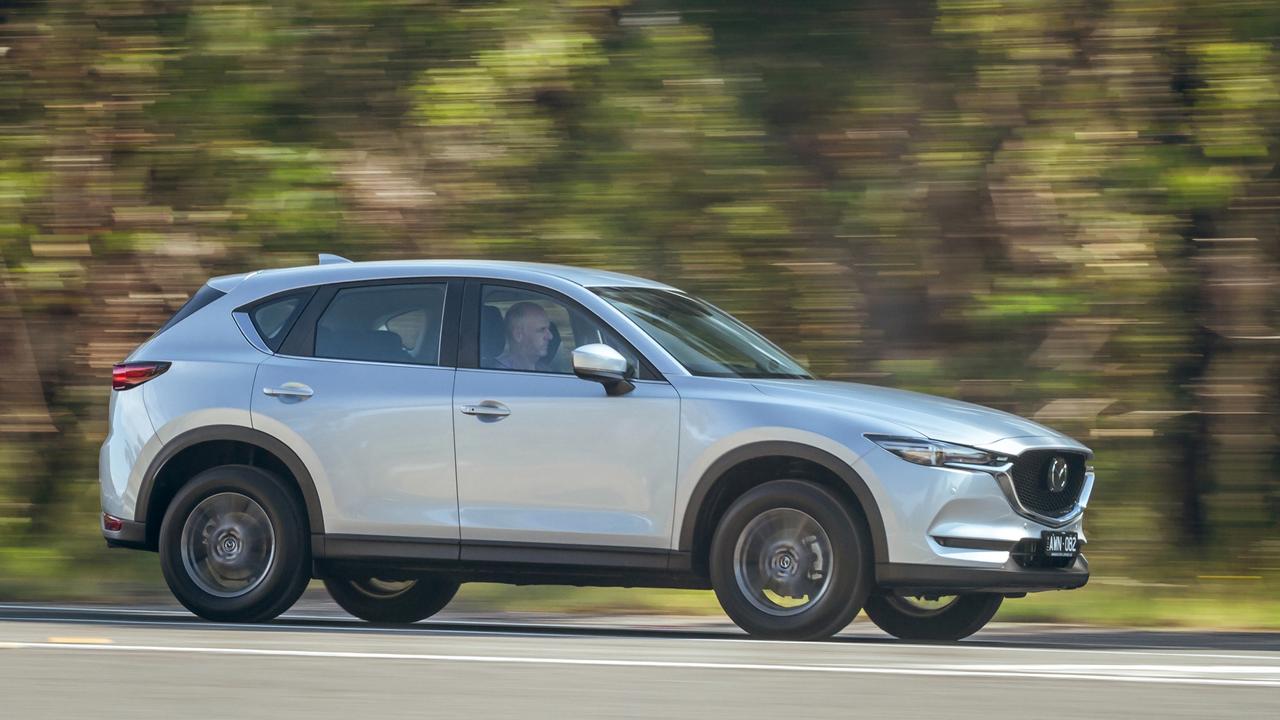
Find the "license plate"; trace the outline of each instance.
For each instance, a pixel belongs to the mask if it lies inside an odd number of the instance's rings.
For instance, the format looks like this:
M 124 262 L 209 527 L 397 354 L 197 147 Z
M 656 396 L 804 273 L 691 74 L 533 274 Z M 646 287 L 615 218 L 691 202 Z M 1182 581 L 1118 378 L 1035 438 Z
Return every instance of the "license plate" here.
M 1049 558 L 1074 558 L 1078 552 L 1078 534 L 1073 532 L 1042 531 L 1041 550 L 1042 556 Z

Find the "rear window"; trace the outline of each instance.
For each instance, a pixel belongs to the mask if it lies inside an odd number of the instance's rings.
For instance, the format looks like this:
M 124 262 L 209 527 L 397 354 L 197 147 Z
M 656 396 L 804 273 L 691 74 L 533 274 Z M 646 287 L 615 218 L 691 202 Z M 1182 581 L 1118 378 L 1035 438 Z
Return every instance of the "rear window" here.
M 199 289 L 188 300 L 153 336 L 157 336 L 199 310 L 227 294 L 206 284 Z

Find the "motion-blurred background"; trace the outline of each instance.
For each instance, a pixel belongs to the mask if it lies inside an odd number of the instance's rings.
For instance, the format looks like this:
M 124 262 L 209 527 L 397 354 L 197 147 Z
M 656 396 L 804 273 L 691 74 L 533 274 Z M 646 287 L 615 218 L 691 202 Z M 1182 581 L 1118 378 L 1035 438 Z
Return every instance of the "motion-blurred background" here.
M 827 377 L 938 393 L 1013 411 L 1071 433 L 1096 450 L 1099 479 L 1087 525 L 1095 577 L 1089 588 L 1006 604 L 1005 618 L 1280 627 L 1280 4 L 1272 0 L 807 0 L 786 3 L 719 0 L 271 0 L 6 0 L 0 10 L 0 599 L 110 599 L 164 594 L 154 556 L 106 549 L 98 533 L 97 450 L 104 436 L 110 367 L 158 327 L 210 275 L 315 262 L 317 251 L 364 259 L 462 256 L 551 261 L 632 272 L 678 285 L 735 312 Z M 461 596 L 471 607 L 606 610 L 643 608 L 716 611 L 709 593 L 477 589 Z

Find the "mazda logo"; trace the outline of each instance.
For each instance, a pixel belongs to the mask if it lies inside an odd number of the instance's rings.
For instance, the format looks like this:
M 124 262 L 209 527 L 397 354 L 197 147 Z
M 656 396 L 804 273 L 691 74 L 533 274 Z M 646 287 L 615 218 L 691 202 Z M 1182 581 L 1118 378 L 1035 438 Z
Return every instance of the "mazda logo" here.
M 1063 458 L 1059 456 L 1054 456 L 1048 465 L 1045 479 L 1048 489 L 1054 493 L 1059 493 L 1064 491 L 1068 485 L 1069 475 L 1069 467 L 1067 461 Z

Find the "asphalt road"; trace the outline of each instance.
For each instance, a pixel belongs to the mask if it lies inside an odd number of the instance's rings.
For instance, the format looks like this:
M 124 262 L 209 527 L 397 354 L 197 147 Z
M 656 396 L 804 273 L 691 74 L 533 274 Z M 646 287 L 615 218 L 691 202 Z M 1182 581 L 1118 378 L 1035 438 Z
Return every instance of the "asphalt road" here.
M 816 718 L 884 717 L 991 718 L 1280 717 L 1280 634 L 1124 631 L 996 624 L 962 644 L 897 643 L 862 621 L 830 642 L 806 643 L 750 640 L 723 622 L 651 618 L 566 619 L 517 617 L 479 618 L 451 615 L 405 628 L 379 628 L 355 622 L 329 606 L 305 604 L 274 623 L 254 626 L 213 625 L 174 609 L 0 605 L 0 718 L 24 718 L 503 718 L 721 717 Z

